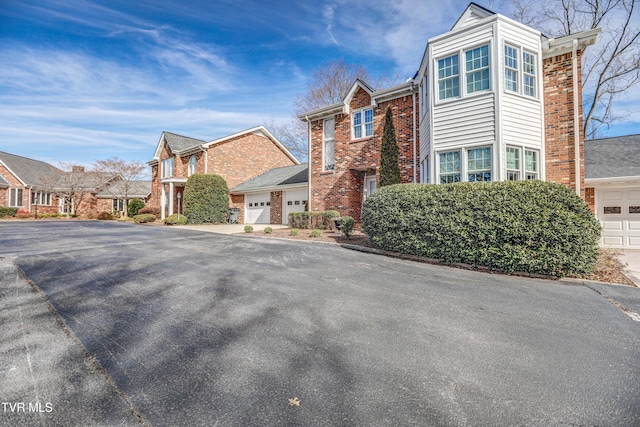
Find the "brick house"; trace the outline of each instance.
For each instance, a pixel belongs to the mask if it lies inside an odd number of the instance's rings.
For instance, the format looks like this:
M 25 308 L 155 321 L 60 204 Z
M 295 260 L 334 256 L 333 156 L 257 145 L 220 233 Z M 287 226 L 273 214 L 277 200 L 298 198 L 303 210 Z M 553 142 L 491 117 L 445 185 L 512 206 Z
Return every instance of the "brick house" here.
M 549 39 L 536 30 L 471 3 L 448 33 L 431 38 L 428 42 L 418 72 L 408 83 L 376 92 L 358 80 L 343 101 L 299 116 L 309 126 L 310 180 L 310 210 L 334 209 L 360 220 L 362 203 L 375 188 L 379 178 L 379 155 L 385 109 L 391 107 L 399 146 L 402 182 L 441 183 L 538 179 L 561 183 L 573 189 L 594 209 L 593 189 L 585 189 L 584 172 L 584 137 L 582 130 L 581 58 L 585 48 L 596 41 L 599 30 L 592 30 L 557 39 Z
M 187 178 L 194 173 L 203 174 L 218 174 L 226 180 L 228 187 L 232 188 L 271 169 L 299 164 L 298 160 L 262 125 L 208 142 L 167 132 L 162 133 L 152 160 L 148 162 L 152 170 L 151 194 L 148 205 L 161 208 L 161 219 L 178 212 L 178 194 L 182 195 Z M 244 194 L 236 194 L 231 197 L 231 206 L 244 208 Z M 241 212 L 241 221 L 245 213 Z

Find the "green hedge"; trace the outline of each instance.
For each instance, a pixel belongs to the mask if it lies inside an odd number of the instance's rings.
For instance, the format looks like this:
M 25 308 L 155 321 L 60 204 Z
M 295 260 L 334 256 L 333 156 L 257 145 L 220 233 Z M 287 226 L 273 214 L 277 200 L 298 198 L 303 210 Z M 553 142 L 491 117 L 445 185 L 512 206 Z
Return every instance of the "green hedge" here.
M 182 214 L 178 217 L 178 214 L 172 214 L 164 219 L 164 223 L 167 225 L 186 225 L 188 222 L 188 217 Z
M 228 221 L 229 201 L 229 190 L 226 182 L 221 176 L 213 174 L 195 174 L 189 177 L 185 185 L 184 196 L 184 214 L 189 218 L 188 222 L 194 224 L 209 223 L 224 223 Z
M 539 181 L 516 181 L 518 182 L 466 183 L 443 185 L 413 184 L 383 187 L 367 198 L 363 208 L 363 231 L 368 235 L 371 242 L 381 249 L 434 258 L 450 263 L 459 262 L 506 272 L 516 271 L 557 276 L 572 274 L 588 274 L 593 270 L 598 254 L 598 244 L 601 227 L 583 200 L 565 186 Z
M 291 228 L 308 229 L 326 229 L 331 230 L 335 229 L 335 220 L 340 218 L 340 212 L 333 210 L 326 211 L 315 211 L 293 212 L 288 214 L 288 223 Z
M 16 213 L 17 213 L 18 209 L 17 207 L 6 207 L 0 206 L 0 218 L 1 218 L 6 216 L 15 217 Z
M 155 215 L 151 214 L 140 214 L 133 216 L 133 219 L 135 223 L 145 223 L 152 222 L 156 221 L 157 217 Z
M 127 211 L 129 217 L 131 217 L 135 216 L 139 214 L 140 209 L 142 209 L 145 205 L 144 201 L 138 198 L 134 198 L 128 202 Z

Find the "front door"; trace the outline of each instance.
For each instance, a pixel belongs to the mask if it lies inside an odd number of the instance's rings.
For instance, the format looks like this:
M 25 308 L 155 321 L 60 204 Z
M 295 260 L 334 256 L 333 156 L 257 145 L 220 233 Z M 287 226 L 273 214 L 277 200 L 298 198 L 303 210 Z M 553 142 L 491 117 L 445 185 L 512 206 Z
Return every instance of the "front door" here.
M 367 197 L 375 192 L 377 187 L 375 186 L 377 185 L 376 181 L 376 177 L 377 176 L 374 175 L 370 176 L 365 176 L 364 195 L 364 197 L 365 201 Z

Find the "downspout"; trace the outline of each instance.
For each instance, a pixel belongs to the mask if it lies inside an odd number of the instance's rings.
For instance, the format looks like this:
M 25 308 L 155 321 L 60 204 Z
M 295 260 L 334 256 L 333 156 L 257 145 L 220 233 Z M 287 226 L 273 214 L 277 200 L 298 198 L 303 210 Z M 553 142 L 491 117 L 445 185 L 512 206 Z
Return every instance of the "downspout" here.
M 307 157 L 308 169 L 308 203 L 307 201 L 308 210 L 311 211 L 312 209 L 312 200 L 311 195 L 312 191 L 311 186 L 311 142 L 312 135 L 311 130 L 311 123 L 307 115 L 305 115 L 305 119 L 308 124 L 308 153 Z
M 578 41 L 574 39 L 573 41 L 572 56 L 573 89 L 574 124 L 574 134 L 575 156 L 575 175 L 576 185 L 575 189 L 577 195 L 581 197 L 581 187 L 580 180 L 581 176 L 580 157 L 580 120 L 579 113 L 580 109 L 579 100 L 579 88 L 578 75 L 577 52 Z
M 417 150 L 416 135 L 417 130 L 416 121 L 416 94 L 415 85 L 413 80 L 411 84 L 412 95 L 413 111 L 412 109 L 413 119 L 413 138 L 412 136 L 413 142 L 413 183 L 417 183 L 417 167 L 416 148 Z

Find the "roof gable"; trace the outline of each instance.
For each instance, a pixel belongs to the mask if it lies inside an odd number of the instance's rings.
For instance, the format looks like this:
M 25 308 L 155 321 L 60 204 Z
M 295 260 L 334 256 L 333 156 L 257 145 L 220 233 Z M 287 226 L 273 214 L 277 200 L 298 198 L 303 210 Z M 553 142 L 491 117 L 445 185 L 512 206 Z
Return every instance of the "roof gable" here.
M 253 134 L 261 136 L 269 139 L 288 157 L 296 164 L 300 163 L 298 159 L 286 148 L 284 146 L 265 126 L 260 125 L 246 130 L 242 131 L 214 140 L 204 143 L 202 147 L 207 148 L 213 145 L 221 144 L 230 140 L 249 134 Z
M 466 9 L 453 26 L 450 31 L 457 30 L 473 24 L 481 20 L 489 17 L 495 15 L 495 13 L 475 3 L 471 2 Z
M 8 153 L 4 152 L 0 152 L 0 161 L 9 171 L 13 175 L 25 186 L 41 186 L 47 184 L 47 181 L 55 179 L 56 174 L 62 171 L 48 163 Z
M 349 90 L 345 96 L 343 100 L 344 107 L 345 109 L 345 113 L 348 113 L 349 107 L 350 104 L 357 92 L 361 89 L 365 91 L 371 98 L 376 91 L 363 81 L 357 78 L 356 80 Z
M 154 156 L 154 159 L 159 159 L 163 148 L 166 143 L 172 152 L 179 155 L 182 153 L 187 152 L 202 146 L 206 143 L 205 141 L 181 135 L 166 131 L 163 131 L 156 148 Z

